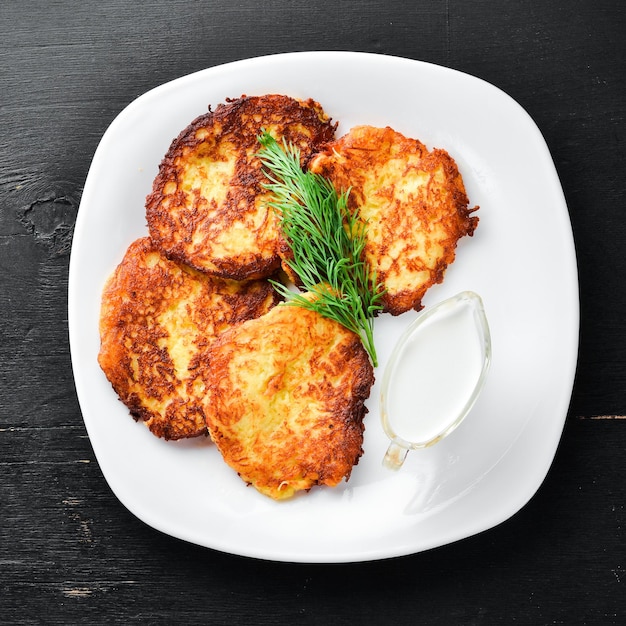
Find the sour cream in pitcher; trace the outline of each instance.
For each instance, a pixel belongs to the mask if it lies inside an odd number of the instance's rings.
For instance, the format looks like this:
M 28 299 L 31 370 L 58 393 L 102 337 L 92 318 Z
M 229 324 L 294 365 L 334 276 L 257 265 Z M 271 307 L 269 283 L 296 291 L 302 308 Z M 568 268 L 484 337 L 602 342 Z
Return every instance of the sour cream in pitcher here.
M 400 339 L 385 370 L 381 395 L 381 416 L 385 431 L 392 442 L 385 458 L 385 464 L 395 469 L 401 465 L 408 450 L 426 447 L 435 443 L 451 432 L 468 414 L 480 392 L 489 365 L 491 349 L 489 331 L 482 301 L 474 292 L 463 292 L 421 313 Z

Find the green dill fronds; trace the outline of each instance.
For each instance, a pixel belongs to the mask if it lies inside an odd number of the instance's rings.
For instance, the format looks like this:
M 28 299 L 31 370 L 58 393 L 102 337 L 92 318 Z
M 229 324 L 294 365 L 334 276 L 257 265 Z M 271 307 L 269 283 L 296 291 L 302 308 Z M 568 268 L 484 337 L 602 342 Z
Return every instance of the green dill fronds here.
M 362 256 L 366 240 L 366 224 L 359 219 L 358 212 L 352 213 L 348 207 L 349 190 L 338 194 L 331 182 L 321 175 L 301 169 L 299 148 L 283 140 L 282 147 L 269 133 L 265 132 L 258 138 L 262 147 L 258 154 L 269 182 L 264 186 L 274 194 L 275 199 L 269 203 L 279 216 L 283 233 L 291 247 L 293 258 L 287 261 L 288 266 L 298 277 L 304 289 L 311 293 L 313 298 L 294 292 L 281 283 L 273 281 L 274 286 L 285 298 L 287 303 L 307 308 L 336 321 L 359 335 L 375 366 L 377 361 L 373 335 L 374 317 L 382 310 L 381 299 L 383 292 Z

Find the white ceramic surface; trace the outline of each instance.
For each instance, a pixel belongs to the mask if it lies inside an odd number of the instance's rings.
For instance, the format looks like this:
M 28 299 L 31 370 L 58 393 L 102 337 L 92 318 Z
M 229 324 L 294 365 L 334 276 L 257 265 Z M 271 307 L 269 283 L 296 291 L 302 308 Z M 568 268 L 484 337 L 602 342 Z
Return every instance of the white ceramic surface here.
M 458 540 L 490 528 L 512 516 L 531 498 L 545 478 L 560 439 L 571 394 L 577 357 L 579 313 L 576 261 L 569 217 L 555 167 L 540 132 L 525 111 L 506 94 L 482 80 L 439 66 L 387 56 L 342 52 L 306 52 L 249 59 L 191 74 L 154 89 L 130 104 L 111 124 L 96 151 L 83 192 L 71 254 L 69 288 L 69 331 L 75 382 L 85 424 L 100 468 L 117 498 L 140 519 L 164 533 L 217 550 L 266 559 L 302 562 L 339 562 L 377 559 L 418 552 Z M 316 99 L 339 124 L 338 135 L 358 124 L 387 125 L 428 145 L 447 149 L 459 164 L 471 203 L 480 205 L 480 222 L 474 237 L 460 240 L 456 261 L 448 270 L 443 284 L 430 289 L 424 300 L 426 307 L 466 289 L 481 294 L 491 329 L 493 358 L 487 384 L 469 416 L 449 437 L 429 449 L 411 453 L 401 470 L 393 473 L 381 465 L 388 442 L 378 416 L 379 383 L 392 347 L 415 314 L 378 318 L 375 330 L 380 363 L 366 418 L 364 454 L 348 482 L 334 489 L 322 488 L 278 504 L 244 485 L 207 440 L 168 442 L 157 439 L 140 423 L 134 423 L 97 365 L 100 294 L 105 280 L 134 239 L 147 234 L 143 205 L 160 162 L 174 136 L 207 107 L 244 94 L 278 93 Z

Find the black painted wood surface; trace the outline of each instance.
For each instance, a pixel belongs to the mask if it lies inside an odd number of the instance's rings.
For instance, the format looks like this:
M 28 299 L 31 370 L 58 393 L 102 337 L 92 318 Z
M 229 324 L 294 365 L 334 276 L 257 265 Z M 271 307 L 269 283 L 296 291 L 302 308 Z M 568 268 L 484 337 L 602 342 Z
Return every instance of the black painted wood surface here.
M 622 3 L 603 0 L 395 1 L 350 0 L 345 2 L 253 1 L 26 1 L 8 0 L 0 5 L 0 330 L 0 624 L 77 623 L 342 624 L 395 622 L 434 624 L 623 624 L 626 619 L 625 477 L 626 463 L 626 286 L 626 11 Z M 264 54 L 315 49 L 365 51 L 403 56 L 452 67 L 490 81 L 514 97 L 531 115 L 546 138 L 561 179 L 571 217 L 579 264 L 581 307 L 581 336 L 579 366 L 566 427 L 553 466 L 536 496 L 513 519 L 476 537 L 425 553 L 376 563 L 326 565 L 267 563 L 214 552 L 160 534 L 133 517 L 112 495 L 95 461 L 74 391 L 68 347 L 66 297 L 72 231 L 90 161 L 101 136 L 115 116 L 138 95 L 172 78 L 225 62 Z

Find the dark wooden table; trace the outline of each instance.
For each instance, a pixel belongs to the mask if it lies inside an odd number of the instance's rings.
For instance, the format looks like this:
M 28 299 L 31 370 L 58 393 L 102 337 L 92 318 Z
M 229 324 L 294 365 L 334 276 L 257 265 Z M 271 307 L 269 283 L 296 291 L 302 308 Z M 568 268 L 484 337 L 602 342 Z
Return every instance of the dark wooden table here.
M 0 624 L 62 623 L 358 624 L 363 623 L 486 624 L 624 624 L 626 619 L 626 322 L 626 11 L 622 2 L 601 0 L 403 1 L 352 0 L 344 2 L 154 0 L 140 3 L 106 0 L 78 2 L 6 0 L 0 7 L 0 268 L 1 379 L 0 430 Z M 512 96 L 530 113 L 546 138 L 564 188 L 578 255 L 581 304 L 581 332 L 578 371 L 563 437 L 547 479 L 529 503 L 510 520 L 478 536 L 425 553 L 373 563 L 334 565 L 281 564 L 237 557 L 188 544 L 156 532 L 131 515 L 113 496 L 94 458 L 74 390 L 69 352 L 66 303 L 69 253 L 81 193 L 94 151 L 107 126 L 128 103 L 150 88 L 187 73 L 233 60 L 271 53 L 319 49 L 364 51 L 404 56 L 458 69 L 492 82 Z

